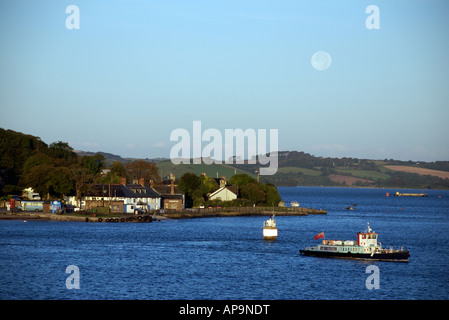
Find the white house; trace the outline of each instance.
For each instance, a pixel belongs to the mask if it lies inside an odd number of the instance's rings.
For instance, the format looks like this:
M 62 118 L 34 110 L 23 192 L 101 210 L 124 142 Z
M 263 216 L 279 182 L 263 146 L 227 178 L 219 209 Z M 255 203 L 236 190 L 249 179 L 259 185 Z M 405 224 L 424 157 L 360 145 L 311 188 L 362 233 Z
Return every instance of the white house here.
M 229 201 L 237 199 L 238 193 L 238 192 L 235 187 L 226 187 L 226 186 L 220 188 L 208 196 L 209 200 L 214 200 Z
M 216 179 L 220 186 L 220 188 L 213 192 L 208 195 L 208 200 L 212 200 L 231 201 L 237 199 L 238 195 L 238 187 L 236 186 L 227 186 L 226 176 L 222 176 L 220 180 Z
M 93 207 L 98 207 L 109 206 L 112 212 L 134 213 L 137 210 L 147 211 L 154 210 L 159 210 L 161 207 L 161 195 L 157 192 L 143 184 L 126 184 L 126 181 L 121 184 L 102 184 L 92 185 L 87 193 L 81 200 L 81 209 L 89 209 Z M 67 202 L 77 206 L 78 204 L 74 196 L 67 197 Z
M 236 186 L 226 186 L 226 182 L 222 179 L 220 182 L 220 188 L 213 192 L 208 195 L 208 199 L 211 200 L 231 201 L 237 199 L 238 195 L 238 187 Z

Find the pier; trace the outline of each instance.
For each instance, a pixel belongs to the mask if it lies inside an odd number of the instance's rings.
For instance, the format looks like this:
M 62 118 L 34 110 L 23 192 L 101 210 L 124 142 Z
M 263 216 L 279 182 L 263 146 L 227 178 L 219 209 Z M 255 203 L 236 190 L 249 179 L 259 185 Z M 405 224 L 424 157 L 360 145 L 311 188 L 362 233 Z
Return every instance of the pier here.
M 327 210 L 317 209 L 313 209 L 297 207 L 237 207 L 225 207 L 221 208 L 190 208 L 178 211 L 170 210 L 160 210 L 146 214 L 139 215 L 129 214 L 110 214 L 98 215 L 90 213 L 68 213 L 60 214 L 36 212 L 19 212 L 15 213 L 5 212 L 0 212 L 0 220 L 16 220 L 31 221 L 35 220 L 48 221 L 62 221 L 91 222 L 105 223 L 112 222 L 120 222 L 124 223 L 129 222 L 139 223 L 157 221 L 168 219 L 186 219 L 197 218 L 220 217 L 257 216 L 270 216 L 274 213 L 278 216 L 306 216 L 310 214 L 327 214 Z
M 226 217 L 249 216 L 270 216 L 274 213 L 278 216 L 306 216 L 310 214 L 327 214 L 327 210 L 317 209 L 313 209 L 298 207 L 221 207 L 217 208 L 197 208 L 185 209 L 181 211 L 168 211 L 163 213 L 159 213 L 160 216 L 173 219 L 203 218 L 210 217 Z

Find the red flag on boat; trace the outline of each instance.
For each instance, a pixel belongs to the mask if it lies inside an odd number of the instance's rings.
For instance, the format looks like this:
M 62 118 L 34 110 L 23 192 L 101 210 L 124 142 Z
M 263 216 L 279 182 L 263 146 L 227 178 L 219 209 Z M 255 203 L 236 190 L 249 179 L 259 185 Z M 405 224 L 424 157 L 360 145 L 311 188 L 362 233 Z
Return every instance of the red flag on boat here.
M 320 232 L 322 233 L 317 233 L 319 234 L 315 235 L 314 239 L 317 240 L 321 238 L 324 238 L 324 232 Z

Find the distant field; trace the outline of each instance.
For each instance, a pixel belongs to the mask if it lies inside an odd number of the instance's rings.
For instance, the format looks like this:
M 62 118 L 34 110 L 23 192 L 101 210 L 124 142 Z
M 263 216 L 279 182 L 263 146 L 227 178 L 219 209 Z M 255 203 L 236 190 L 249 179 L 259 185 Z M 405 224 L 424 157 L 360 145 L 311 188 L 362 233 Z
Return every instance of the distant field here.
M 375 181 L 359 178 L 354 177 L 350 176 L 347 176 L 335 174 L 330 174 L 329 177 L 329 179 L 335 182 L 339 183 L 343 183 L 343 182 L 348 186 L 356 185 L 357 182 L 366 183 L 372 183 Z
M 388 179 L 390 176 L 381 172 L 375 171 L 366 170 L 362 170 L 350 168 L 347 169 L 343 168 L 338 168 L 338 170 L 337 171 L 343 174 L 350 174 L 355 177 L 365 179 L 370 179 L 374 180 L 381 179 Z
M 394 165 L 385 165 L 384 167 L 390 170 L 406 172 L 411 173 L 415 173 L 421 175 L 429 175 L 439 177 L 445 179 L 449 179 L 449 172 L 422 168 L 406 166 Z
M 278 169 L 278 172 L 287 173 L 296 173 L 300 172 L 306 175 L 315 176 L 319 176 L 321 173 L 321 171 L 317 170 L 309 169 L 305 168 L 293 167 L 283 167 Z
M 170 173 L 176 174 L 175 175 L 178 180 L 183 174 L 187 172 L 191 172 L 199 176 L 203 173 L 206 173 L 207 176 L 215 178 L 217 177 L 226 176 L 227 179 L 231 178 L 235 173 L 245 173 L 247 172 L 235 168 L 229 165 L 223 164 L 213 164 L 209 165 L 203 164 L 189 164 L 175 165 L 170 161 L 164 161 L 156 164 L 159 170 L 159 176 L 166 177 Z M 248 173 L 251 175 L 255 177 L 255 174 Z

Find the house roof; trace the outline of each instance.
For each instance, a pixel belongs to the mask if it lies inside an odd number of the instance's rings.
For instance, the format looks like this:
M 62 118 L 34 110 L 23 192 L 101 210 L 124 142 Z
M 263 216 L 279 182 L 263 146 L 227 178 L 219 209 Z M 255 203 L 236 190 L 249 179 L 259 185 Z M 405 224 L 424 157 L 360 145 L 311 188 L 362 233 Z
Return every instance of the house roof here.
M 230 191 L 236 195 L 237 197 L 238 195 L 238 187 L 236 186 L 226 186 L 218 189 L 212 193 L 207 196 L 210 198 L 212 197 L 224 189 L 226 189 Z
M 148 187 L 140 185 L 132 185 L 134 184 L 124 186 L 120 184 L 96 184 L 90 186 L 89 190 L 86 195 L 88 196 L 105 197 L 111 197 L 134 198 L 159 198 L 162 196 L 156 192 L 152 189 Z
M 155 191 L 162 195 L 170 195 L 171 193 L 171 186 L 169 185 L 154 185 L 153 188 Z M 183 192 L 180 189 L 175 186 L 174 189 L 174 194 L 181 194 L 182 196 Z
M 139 197 L 160 198 L 160 194 L 156 192 L 156 191 L 149 187 L 140 185 L 138 184 L 134 184 L 130 185 L 127 185 L 126 187 L 122 185 L 124 188 L 129 190 L 134 194 L 129 196 L 131 197 Z
M 181 194 L 166 194 L 162 195 L 162 198 L 165 199 L 172 199 L 183 200 L 183 195 Z

